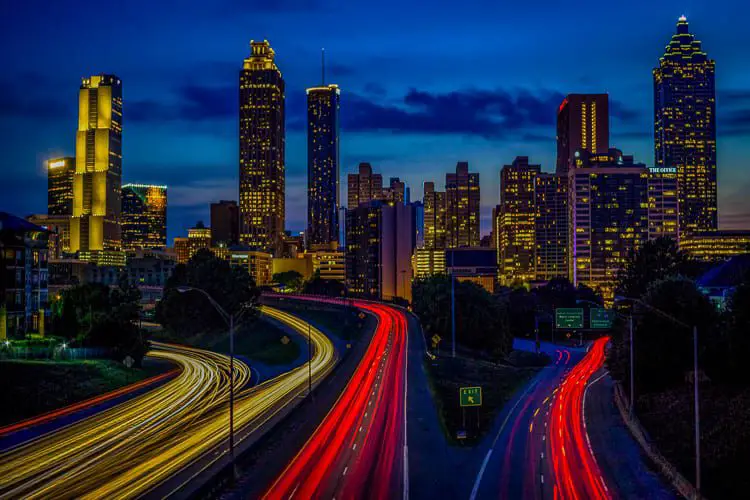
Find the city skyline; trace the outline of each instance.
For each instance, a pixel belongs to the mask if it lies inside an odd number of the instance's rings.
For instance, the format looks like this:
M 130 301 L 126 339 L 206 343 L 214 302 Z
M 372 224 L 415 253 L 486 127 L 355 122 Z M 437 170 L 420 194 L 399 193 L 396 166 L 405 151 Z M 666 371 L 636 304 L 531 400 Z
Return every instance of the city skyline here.
M 219 73 L 232 75 L 229 79 L 207 70 L 212 84 L 202 90 L 226 87 L 231 100 L 236 102 L 236 75 L 250 39 L 269 38 L 288 84 L 287 151 L 287 229 L 297 231 L 305 228 L 306 147 L 305 132 L 297 121 L 304 115 L 304 88 L 319 80 L 319 47 L 325 45 L 329 56 L 329 80 L 341 85 L 342 148 L 341 177 L 356 170 L 358 162 L 370 162 L 386 179 L 399 175 L 412 190 L 412 200 L 421 198 L 422 181 L 436 181 L 436 190 L 443 190 L 442 177 L 457 161 L 468 160 L 471 169 L 482 174 L 482 234 L 490 229 L 490 208 L 498 203 L 498 170 L 518 155 L 530 156 L 546 172 L 554 171 L 554 116 L 563 95 L 569 92 L 609 92 L 611 104 L 610 142 L 649 166 L 653 165 L 652 83 L 651 72 L 672 35 L 681 7 L 661 7 L 638 28 L 646 34 L 631 51 L 619 47 L 613 37 L 598 44 L 616 50 L 621 59 L 623 74 L 590 70 L 593 78 L 571 81 L 563 75 L 555 85 L 546 85 L 526 93 L 513 77 L 505 88 L 492 65 L 480 65 L 458 78 L 445 68 L 425 70 L 421 77 L 409 71 L 410 82 L 392 83 L 392 69 L 382 79 L 355 70 L 350 53 L 335 36 L 326 40 L 311 38 L 302 51 L 291 49 L 288 31 L 269 28 L 262 34 L 245 27 L 242 42 L 217 49 L 217 57 L 225 58 L 224 50 L 232 50 L 232 63 Z M 236 149 L 236 111 L 224 109 L 214 93 L 195 95 L 181 107 L 174 94 L 160 100 L 160 93 L 176 84 L 175 77 L 162 77 L 150 107 L 145 107 L 149 80 L 127 71 L 129 58 L 117 59 L 115 50 L 73 63 L 73 69 L 85 66 L 88 73 L 114 71 L 125 80 L 124 101 L 123 182 L 151 182 L 170 185 L 169 242 L 200 219 L 208 221 L 208 202 L 237 198 L 231 155 L 226 155 L 228 144 Z M 743 227 L 748 210 L 736 193 L 742 192 L 741 168 L 746 155 L 739 141 L 745 83 L 737 72 L 736 58 L 720 27 L 725 11 L 686 11 L 691 29 L 717 64 L 718 152 L 720 227 Z M 68 113 L 80 74 L 65 76 L 66 85 L 54 97 L 43 92 L 45 81 L 37 79 L 29 94 L 42 93 L 50 123 L 60 121 L 66 134 L 48 133 L 21 141 L 9 153 L 11 186 L 23 183 L 28 195 L 3 191 L 12 211 L 22 214 L 42 211 L 44 191 L 35 187 L 47 181 L 40 164 L 50 158 L 72 153 L 71 125 L 76 120 Z M 527 68 L 512 54 L 505 54 L 502 65 L 538 81 L 541 75 L 556 76 L 557 67 Z M 428 115 L 455 110 L 455 101 L 466 103 L 466 116 L 443 125 L 451 130 L 439 130 Z M 189 140 L 203 128 L 219 123 L 228 136 L 218 140 L 216 131 L 208 143 Z M 206 125 L 188 125 L 184 117 L 206 111 L 206 102 L 214 103 L 214 116 L 202 117 Z M 486 50 L 505 51 L 512 45 L 496 39 L 487 39 Z M 468 109 L 471 105 L 488 109 L 493 116 L 482 122 Z M 594 67 L 607 68 L 603 50 L 586 59 Z M 503 95 L 516 105 L 516 116 L 497 109 L 505 102 L 497 97 Z M 29 70 L 15 54 L 10 62 L 11 74 Z M 155 144 L 145 135 L 153 129 L 155 137 L 172 137 L 157 145 L 154 155 L 146 154 Z M 449 76 L 445 84 L 430 89 L 427 82 L 437 74 Z M 218 160 L 208 171 L 195 163 L 208 156 Z M 23 102 L 5 108 L 2 124 L 11 122 L 10 116 Z M 400 64 L 425 64 L 406 51 Z M 617 81 L 637 82 L 638 91 L 629 91 Z M 315 15 L 326 16 L 326 8 L 313 5 Z M 54 80 L 72 73 L 67 70 L 54 72 Z M 383 81 L 380 90 L 373 87 L 367 80 Z M 15 88 L 5 81 L 8 99 Z M 426 116 L 411 109 L 420 106 L 427 110 Z M 266 12 L 261 15 L 275 19 L 279 12 Z M 206 51 L 196 55 L 196 62 L 206 58 Z M 463 42 L 469 47 L 476 43 L 470 37 Z M 291 8 L 290 25 L 294 25 L 295 10 Z M 535 108 L 537 116 L 524 115 Z M 626 29 L 626 17 L 618 25 Z M 574 67 L 574 75 L 586 73 Z M 637 61 L 638 71 L 632 70 L 633 61 Z M 568 40 L 571 49 L 579 42 Z M 522 13 L 512 10 L 510 18 Z

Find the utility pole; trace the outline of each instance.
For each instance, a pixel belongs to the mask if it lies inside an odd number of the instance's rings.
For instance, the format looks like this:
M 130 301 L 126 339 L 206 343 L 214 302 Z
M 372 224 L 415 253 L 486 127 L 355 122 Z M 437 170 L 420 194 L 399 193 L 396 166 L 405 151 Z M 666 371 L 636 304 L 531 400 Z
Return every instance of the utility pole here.
M 701 462 L 700 439 L 700 422 L 699 399 L 699 387 L 698 364 L 698 331 L 697 326 L 693 326 L 693 343 L 694 365 L 694 400 L 695 422 L 695 449 L 696 485 L 697 497 L 700 498 L 701 482 Z
M 634 413 L 635 397 L 634 392 L 634 367 L 634 351 L 633 322 L 632 309 L 629 318 L 629 328 L 630 360 L 630 416 L 632 417 Z
M 230 446 L 230 455 L 233 472 L 233 478 L 235 477 L 235 473 L 234 469 L 235 465 L 234 434 L 234 355 L 234 314 L 229 315 L 230 331 L 229 339 L 230 355 L 230 409 L 229 413 L 230 425 L 229 440 Z
M 311 377 L 311 362 L 312 355 L 311 332 L 311 325 L 308 321 L 308 393 L 312 400 Z
M 456 328 L 455 305 L 455 270 L 454 263 L 455 249 L 451 249 L 451 306 L 452 328 L 452 357 L 455 358 L 456 356 Z

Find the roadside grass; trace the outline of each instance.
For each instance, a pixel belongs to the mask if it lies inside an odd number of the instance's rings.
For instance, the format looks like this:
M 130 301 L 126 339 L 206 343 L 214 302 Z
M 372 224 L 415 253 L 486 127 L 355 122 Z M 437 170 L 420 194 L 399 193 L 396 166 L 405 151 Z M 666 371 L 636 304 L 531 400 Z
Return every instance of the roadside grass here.
M 0 393 L 0 425 L 9 424 L 72 404 L 110 391 L 169 370 L 172 365 L 160 363 L 145 363 L 143 368 L 128 368 L 118 362 L 109 360 L 61 361 L 35 360 L 1 360 L 0 365 L 0 380 L 5 381 L 3 389 Z
M 425 359 L 425 368 L 442 427 L 449 442 L 455 445 L 475 445 L 490 430 L 497 414 L 518 389 L 535 375 L 539 369 L 527 367 L 522 368 L 462 357 L 439 357 L 434 360 Z M 483 399 L 481 407 L 472 407 L 460 408 L 459 389 L 463 387 L 477 387 L 481 387 Z M 457 439 L 458 430 L 466 430 L 466 439 Z

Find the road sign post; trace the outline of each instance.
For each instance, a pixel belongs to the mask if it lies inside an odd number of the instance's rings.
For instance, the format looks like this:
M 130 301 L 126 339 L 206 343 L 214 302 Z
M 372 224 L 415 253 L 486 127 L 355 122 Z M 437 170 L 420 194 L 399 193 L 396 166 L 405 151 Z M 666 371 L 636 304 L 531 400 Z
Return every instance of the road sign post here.
M 481 387 L 461 387 L 459 391 L 460 399 L 460 406 L 463 407 L 482 406 L 482 391 Z
M 612 311 L 607 309 L 599 308 L 591 308 L 590 311 L 590 329 L 610 329 L 612 325 Z

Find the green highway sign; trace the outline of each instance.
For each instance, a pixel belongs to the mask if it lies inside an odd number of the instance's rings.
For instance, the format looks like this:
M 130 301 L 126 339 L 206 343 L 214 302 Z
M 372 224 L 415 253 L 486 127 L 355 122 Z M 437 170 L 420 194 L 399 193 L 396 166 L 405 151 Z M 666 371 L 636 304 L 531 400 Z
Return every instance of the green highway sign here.
M 610 329 L 612 325 L 612 315 L 611 311 L 606 309 L 600 308 L 590 309 L 590 329 Z
M 584 312 L 582 308 L 559 308 L 555 310 L 555 324 L 557 329 L 582 329 L 584 321 Z
M 460 390 L 460 407 L 475 406 L 482 406 L 482 391 L 481 387 L 461 387 Z

